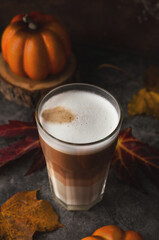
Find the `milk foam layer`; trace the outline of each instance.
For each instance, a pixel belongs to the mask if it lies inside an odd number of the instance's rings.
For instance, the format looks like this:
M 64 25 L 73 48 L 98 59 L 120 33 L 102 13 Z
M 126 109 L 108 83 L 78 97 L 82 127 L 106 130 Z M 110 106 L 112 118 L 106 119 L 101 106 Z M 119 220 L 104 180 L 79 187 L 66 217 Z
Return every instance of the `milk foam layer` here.
M 40 116 L 40 121 L 43 127 L 48 133 L 57 138 L 63 141 L 74 143 L 88 143 L 97 141 L 102 139 L 109 135 L 117 126 L 119 121 L 119 117 L 117 112 L 114 106 L 107 100 L 105 98 L 94 93 L 83 91 L 76 90 L 72 90 L 56 95 L 51 98 L 43 105 Z M 42 112 L 47 109 L 52 109 L 60 106 L 72 112 L 75 116 L 74 120 L 68 123 L 53 123 L 45 120 L 42 116 Z

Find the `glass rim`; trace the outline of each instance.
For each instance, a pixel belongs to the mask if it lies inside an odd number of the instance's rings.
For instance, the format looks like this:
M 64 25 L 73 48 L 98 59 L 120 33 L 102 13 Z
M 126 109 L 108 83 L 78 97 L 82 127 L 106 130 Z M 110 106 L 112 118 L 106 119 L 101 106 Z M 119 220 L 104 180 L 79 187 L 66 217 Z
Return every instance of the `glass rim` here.
M 62 85 L 59 86 L 54 88 L 47 93 L 42 97 L 41 98 L 37 104 L 36 108 L 35 109 L 35 118 L 37 123 L 42 131 L 47 135 L 53 139 L 60 143 L 66 144 L 72 146 L 88 146 L 97 144 L 105 141 L 112 137 L 117 131 L 120 127 L 122 122 L 122 111 L 120 105 L 116 99 L 111 93 L 104 89 L 95 85 L 86 83 L 71 83 Z M 50 95 L 58 90 L 70 86 L 82 86 L 91 87 L 95 89 L 97 89 L 105 93 L 110 97 L 116 102 L 119 109 L 119 120 L 117 125 L 113 131 L 105 137 L 99 140 L 87 143 L 74 143 L 62 140 L 50 134 L 42 125 L 39 118 L 39 109 L 43 101 Z M 83 90 L 86 91 L 88 90 Z

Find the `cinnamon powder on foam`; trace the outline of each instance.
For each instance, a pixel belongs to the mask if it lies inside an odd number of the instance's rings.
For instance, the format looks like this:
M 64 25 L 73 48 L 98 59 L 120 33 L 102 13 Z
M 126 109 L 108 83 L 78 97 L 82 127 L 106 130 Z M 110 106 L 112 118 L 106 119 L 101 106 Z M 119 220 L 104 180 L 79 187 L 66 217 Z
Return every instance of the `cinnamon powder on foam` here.
M 71 112 L 72 111 L 61 106 L 57 106 L 57 107 L 51 109 L 47 109 L 42 112 L 42 116 L 45 121 L 55 123 L 61 124 L 64 123 L 68 123 L 72 122 L 75 118 L 75 115 Z

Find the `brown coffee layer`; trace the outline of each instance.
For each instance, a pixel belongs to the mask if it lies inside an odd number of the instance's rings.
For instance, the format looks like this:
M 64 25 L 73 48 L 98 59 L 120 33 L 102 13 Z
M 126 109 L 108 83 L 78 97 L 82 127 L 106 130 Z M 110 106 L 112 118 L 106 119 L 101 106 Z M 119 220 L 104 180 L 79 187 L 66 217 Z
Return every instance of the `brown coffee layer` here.
M 47 122 L 57 123 L 61 124 L 64 123 L 68 123 L 72 122 L 75 118 L 75 116 L 71 111 L 70 109 L 67 109 L 61 106 L 57 106 L 57 107 L 51 109 L 47 109 L 42 112 L 42 118 Z
M 52 173 L 54 177 L 64 185 L 67 186 L 77 186 L 88 187 L 93 185 L 97 182 L 103 179 L 104 182 L 105 177 L 106 178 L 109 166 L 108 164 L 107 168 L 104 168 L 102 172 L 101 170 L 100 173 L 92 174 L 92 172 L 83 172 L 83 174 L 78 175 L 78 173 L 73 173 L 65 172 L 65 177 L 64 174 L 59 174 L 59 170 L 58 172 L 56 168 L 54 168 L 50 169 L 49 172 L 50 176 Z
M 65 185 L 68 185 L 68 183 L 71 185 L 78 185 L 82 183 L 82 185 L 84 184 L 87 186 L 92 184 L 104 176 L 107 171 L 107 169 L 111 160 L 115 148 L 116 142 L 116 141 L 110 145 L 110 146 L 103 150 L 93 154 L 84 155 L 80 155 L 80 154 L 77 150 L 77 155 L 73 155 L 64 153 L 56 150 L 51 147 L 40 137 L 40 140 L 41 144 L 45 157 L 48 166 L 53 172 L 56 178 Z

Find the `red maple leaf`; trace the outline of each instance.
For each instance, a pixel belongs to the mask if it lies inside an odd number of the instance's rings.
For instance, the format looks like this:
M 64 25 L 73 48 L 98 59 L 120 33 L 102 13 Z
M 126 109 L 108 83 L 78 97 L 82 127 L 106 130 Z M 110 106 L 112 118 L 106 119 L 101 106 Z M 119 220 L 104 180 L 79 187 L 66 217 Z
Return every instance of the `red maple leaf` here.
M 140 174 L 141 169 L 158 184 L 159 184 L 159 150 L 156 149 L 152 147 L 147 144 L 142 142 L 135 138 L 132 134 L 132 130 L 131 128 L 127 128 L 120 133 L 117 145 L 112 164 L 116 171 L 116 174 L 118 178 L 128 183 L 137 187 L 141 188 L 140 180 Z
M 44 158 L 40 145 L 38 133 L 35 121 L 31 122 L 13 121 L 9 121 L 9 123 L 8 124 L 0 125 L 0 137 L 20 137 L 20 140 L 2 149 L 0 149 L 0 167 L 14 160 L 19 158 L 29 152 L 33 152 L 31 151 L 34 150 L 34 159 L 33 163 L 30 168 L 27 172 L 26 175 L 28 175 L 42 168 L 45 164 Z

